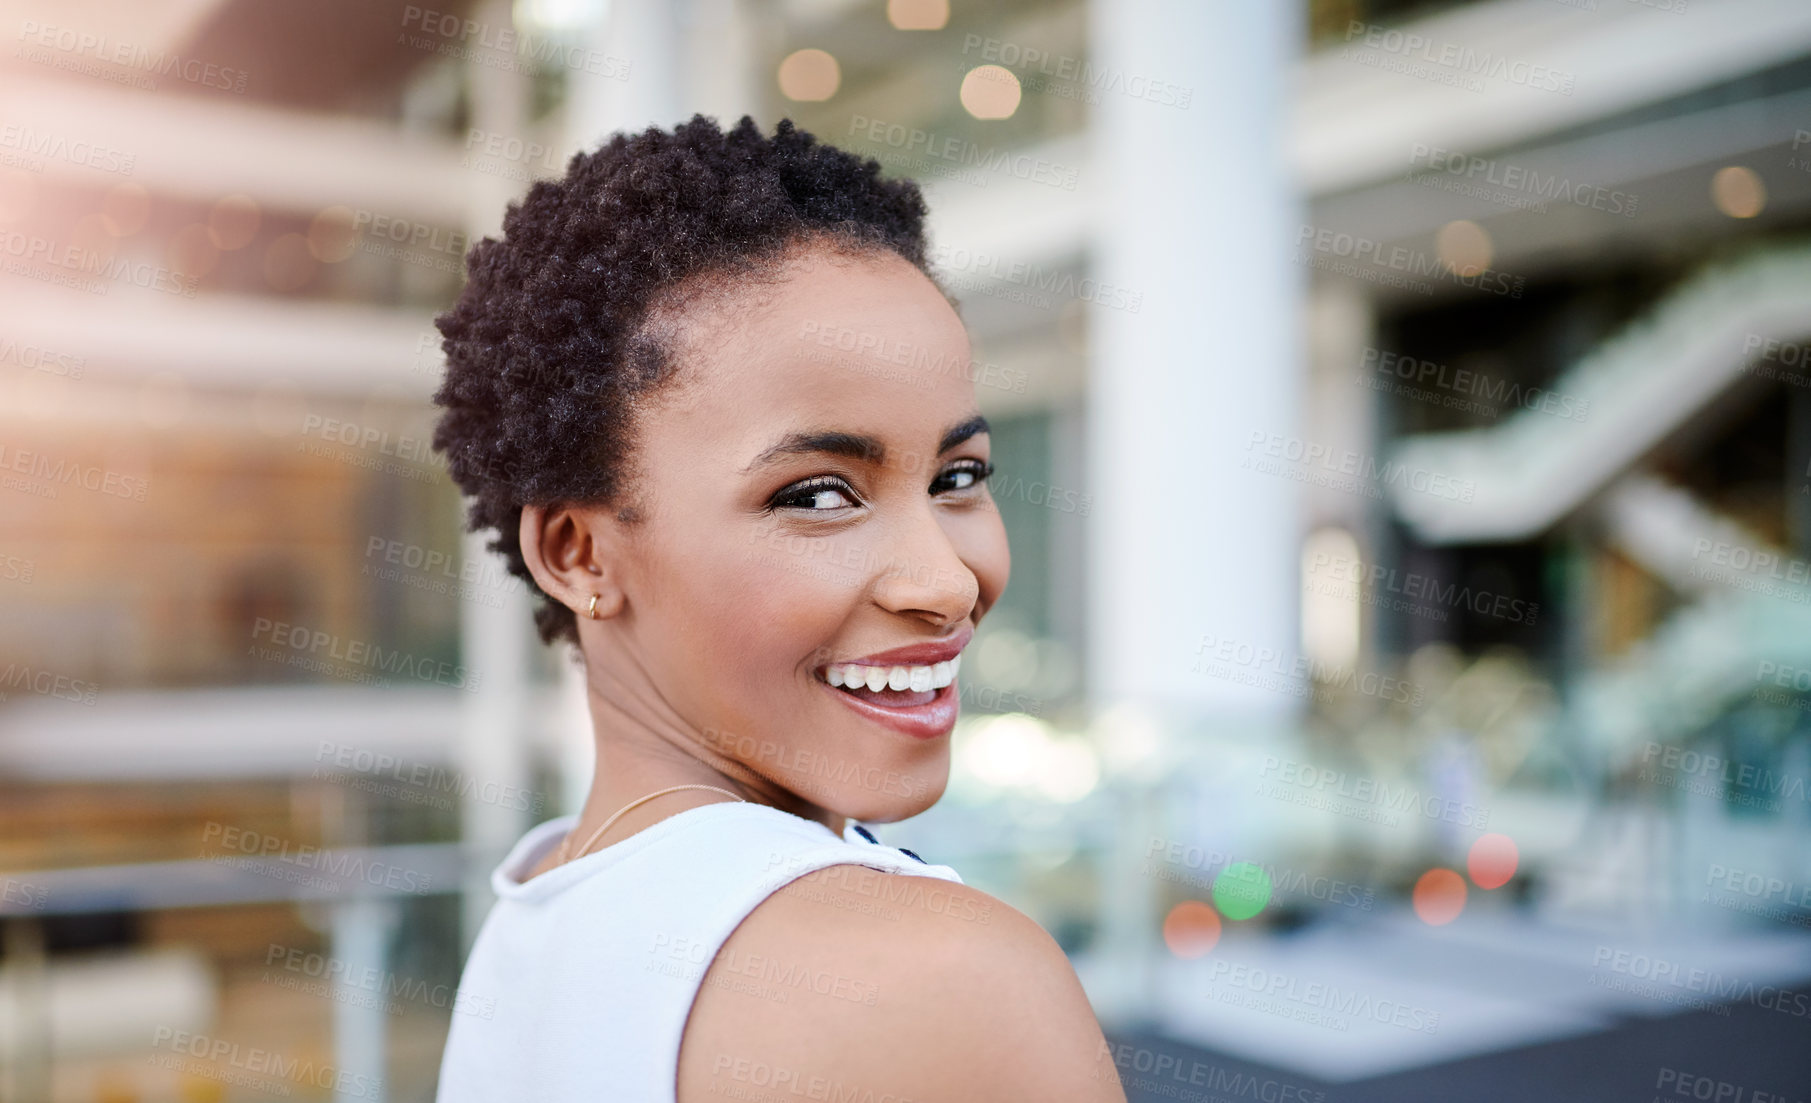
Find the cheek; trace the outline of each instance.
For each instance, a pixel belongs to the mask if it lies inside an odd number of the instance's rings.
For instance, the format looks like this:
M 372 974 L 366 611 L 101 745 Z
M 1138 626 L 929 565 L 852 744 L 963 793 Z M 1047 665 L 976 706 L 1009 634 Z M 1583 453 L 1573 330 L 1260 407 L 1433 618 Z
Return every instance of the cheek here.
M 855 578 L 826 542 L 775 537 L 752 540 L 705 539 L 692 546 L 714 549 L 703 556 L 687 555 L 670 583 L 684 608 L 673 610 L 674 623 L 685 625 L 688 647 L 714 669 L 716 690 L 734 685 L 742 692 L 784 691 L 790 674 L 814 663 L 816 651 L 831 639 L 846 616 Z
M 1011 559 L 1009 544 L 1003 521 L 996 510 L 977 515 L 958 535 L 958 554 L 977 580 L 979 603 L 984 609 L 997 601 L 1007 584 L 1010 575 Z

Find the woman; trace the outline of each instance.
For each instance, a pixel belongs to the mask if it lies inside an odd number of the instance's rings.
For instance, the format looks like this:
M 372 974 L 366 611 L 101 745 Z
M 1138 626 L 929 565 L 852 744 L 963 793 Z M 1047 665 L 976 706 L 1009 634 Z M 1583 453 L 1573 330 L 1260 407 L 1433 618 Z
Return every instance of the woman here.
M 470 519 L 544 599 L 536 617 L 544 641 L 569 640 L 582 653 L 598 759 L 583 811 L 530 830 L 492 876 L 497 896 L 465 969 L 456 1013 L 441 1070 L 440 1100 L 695 1102 L 715 1098 L 892 1100 L 1124 1100 L 1112 1062 L 1083 992 L 1059 947 L 1029 919 L 857 824 L 901 821 L 933 805 L 947 781 L 961 651 L 1008 581 L 1006 533 L 988 494 L 988 423 L 976 412 L 967 339 L 950 302 L 928 275 L 919 190 L 783 122 L 769 139 L 746 117 L 727 134 L 701 115 L 674 130 L 616 136 L 508 208 L 501 238 L 476 243 L 461 299 L 438 321 L 449 363 L 436 442 L 470 501 Z

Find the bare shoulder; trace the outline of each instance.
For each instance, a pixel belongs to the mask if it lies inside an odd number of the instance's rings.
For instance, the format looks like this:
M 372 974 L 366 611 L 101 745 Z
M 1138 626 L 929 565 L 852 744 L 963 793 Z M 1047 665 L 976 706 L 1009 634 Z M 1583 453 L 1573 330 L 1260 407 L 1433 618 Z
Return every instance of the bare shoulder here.
M 708 970 L 687 1024 L 679 1060 L 680 1103 L 739 1096 L 857 1099 L 880 1103 L 917 1103 L 1000 1098 L 1038 1098 L 1060 1103 L 1124 1103 L 1117 1072 L 1094 1015 L 1068 960 L 1050 936 L 1030 918 L 971 886 L 843 864 L 800 877 L 769 897 L 733 932 Z

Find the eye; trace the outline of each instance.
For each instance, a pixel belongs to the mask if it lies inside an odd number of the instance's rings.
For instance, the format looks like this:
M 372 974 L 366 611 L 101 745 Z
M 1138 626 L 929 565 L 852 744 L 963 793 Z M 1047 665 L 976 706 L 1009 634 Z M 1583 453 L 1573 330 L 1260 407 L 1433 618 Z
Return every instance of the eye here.
M 850 487 L 842 479 L 831 476 L 821 476 L 791 485 L 776 494 L 769 504 L 769 509 L 797 509 L 822 512 L 859 505 L 859 501 Z
M 960 461 L 941 472 L 931 485 L 930 492 L 936 494 L 976 488 L 994 473 L 993 463 L 970 459 Z

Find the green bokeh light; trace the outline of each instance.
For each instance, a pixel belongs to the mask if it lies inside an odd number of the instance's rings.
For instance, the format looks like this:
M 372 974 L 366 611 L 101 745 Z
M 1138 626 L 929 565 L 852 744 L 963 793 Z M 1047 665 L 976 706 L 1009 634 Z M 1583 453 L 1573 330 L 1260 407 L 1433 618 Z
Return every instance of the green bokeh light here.
M 1249 919 L 1262 911 L 1269 901 L 1272 893 L 1272 883 L 1267 873 L 1258 865 L 1248 862 L 1238 862 L 1227 866 L 1214 880 L 1212 890 L 1214 902 L 1223 915 L 1234 920 Z

